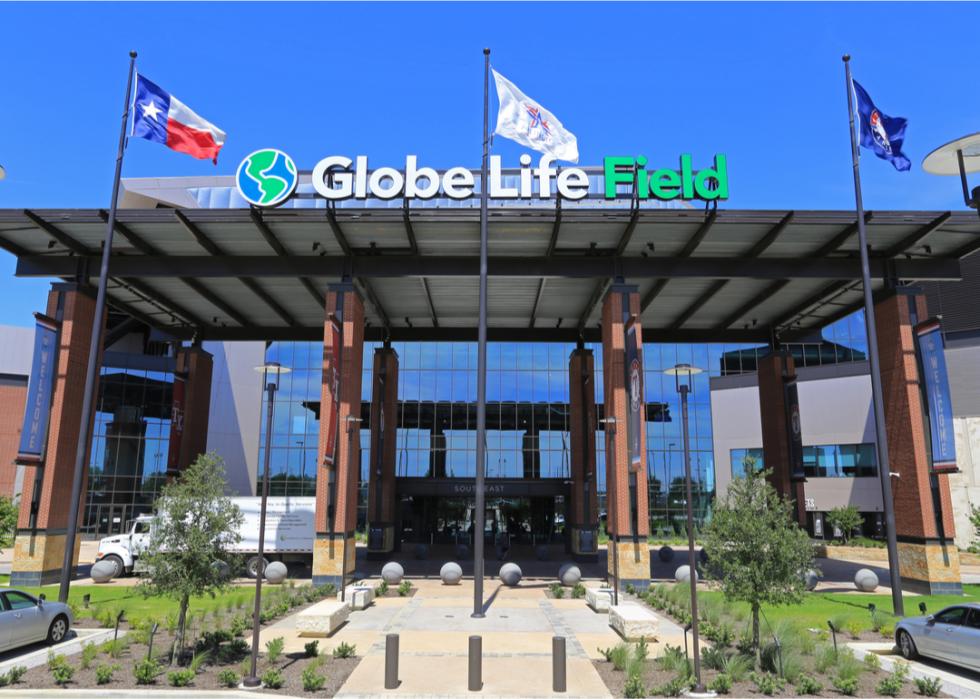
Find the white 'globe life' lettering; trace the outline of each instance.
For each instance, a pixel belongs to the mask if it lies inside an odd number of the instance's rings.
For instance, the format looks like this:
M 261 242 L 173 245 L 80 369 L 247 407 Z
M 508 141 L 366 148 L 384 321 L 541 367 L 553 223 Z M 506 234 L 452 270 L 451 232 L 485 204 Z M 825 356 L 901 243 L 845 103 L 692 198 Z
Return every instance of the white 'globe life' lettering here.
M 419 167 L 417 155 L 406 155 L 404 172 L 388 166 L 369 171 L 367 156 L 360 155 L 353 159 L 342 156 L 328 156 L 317 163 L 312 172 L 312 185 L 317 194 L 329 200 L 376 198 L 386 200 L 402 197 L 409 199 L 430 199 L 441 195 L 457 201 L 474 196 L 475 180 L 472 170 L 462 167 L 449 168 L 441 177 L 435 169 L 428 167 Z M 588 197 L 589 181 L 584 170 L 574 167 L 559 169 L 554 166 L 554 158 L 548 155 L 541 156 L 537 168 L 531 168 L 531 157 L 525 154 L 520 157 L 521 166 L 517 186 L 504 186 L 501 156 L 491 156 L 489 164 L 489 196 L 496 199 L 544 199 L 553 197 L 553 181 L 560 196 L 573 201 Z M 536 178 L 538 191 L 533 191 Z

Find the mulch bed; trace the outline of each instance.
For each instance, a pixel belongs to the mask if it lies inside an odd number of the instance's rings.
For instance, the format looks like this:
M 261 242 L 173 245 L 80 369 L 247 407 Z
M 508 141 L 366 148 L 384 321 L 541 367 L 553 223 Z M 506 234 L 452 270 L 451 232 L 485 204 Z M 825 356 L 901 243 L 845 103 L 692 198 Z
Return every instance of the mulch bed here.
M 616 670 L 611 662 L 596 659 L 593 664 L 603 681 L 614 697 L 623 697 L 625 684 L 627 677 L 625 672 Z M 660 671 L 653 661 L 646 661 L 641 676 L 648 696 L 663 696 L 657 690 L 676 677 L 676 673 Z M 854 696 L 861 697 L 882 697 L 876 691 L 877 684 L 889 673 L 882 670 L 876 673 L 864 672 L 858 678 L 858 688 Z M 729 693 L 730 697 L 764 697 L 753 681 L 743 681 L 733 684 Z M 818 681 L 825 686 L 818 696 L 829 697 L 837 697 L 846 696 L 834 689 L 830 684 L 830 677 L 817 677 Z M 919 697 L 912 682 L 906 682 L 900 697 Z M 702 668 L 702 680 L 706 686 L 720 673 L 716 671 Z M 782 691 L 773 696 L 788 697 L 798 696 L 795 687 L 787 683 Z M 939 694 L 944 697 L 949 695 Z

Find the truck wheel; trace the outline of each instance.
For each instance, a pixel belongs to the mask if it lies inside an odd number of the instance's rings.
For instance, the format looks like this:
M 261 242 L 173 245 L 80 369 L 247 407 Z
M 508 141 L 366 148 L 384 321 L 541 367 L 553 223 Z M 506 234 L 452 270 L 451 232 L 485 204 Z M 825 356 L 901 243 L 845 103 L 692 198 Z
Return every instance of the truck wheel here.
M 263 558 L 261 559 L 257 556 L 251 556 L 246 563 L 246 574 L 248 578 L 255 579 L 260 573 L 264 573 L 265 569 L 269 562 L 268 560 Z
M 105 556 L 102 560 L 112 562 L 116 567 L 116 571 L 113 577 L 120 577 L 125 575 L 125 567 L 121 558 L 118 555 L 110 554 Z

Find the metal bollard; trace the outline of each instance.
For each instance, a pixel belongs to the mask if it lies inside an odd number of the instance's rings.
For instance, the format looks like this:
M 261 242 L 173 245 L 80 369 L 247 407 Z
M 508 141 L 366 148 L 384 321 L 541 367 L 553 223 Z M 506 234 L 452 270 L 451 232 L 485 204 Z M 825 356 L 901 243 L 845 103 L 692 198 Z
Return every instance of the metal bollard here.
M 468 687 L 469 691 L 480 691 L 482 687 L 482 637 L 474 635 L 469 637 L 469 654 Z
M 387 634 L 385 648 L 385 681 L 384 685 L 385 689 L 395 689 L 399 686 L 398 673 L 399 639 L 399 634 Z
M 565 637 L 555 636 L 552 643 L 553 657 L 553 692 L 566 692 L 567 688 L 566 645 Z

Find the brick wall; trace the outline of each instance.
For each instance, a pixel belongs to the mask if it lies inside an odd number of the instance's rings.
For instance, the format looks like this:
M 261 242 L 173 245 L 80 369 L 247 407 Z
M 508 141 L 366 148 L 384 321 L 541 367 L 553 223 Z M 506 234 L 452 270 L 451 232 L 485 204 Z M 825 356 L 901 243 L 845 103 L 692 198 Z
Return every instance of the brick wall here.
M 758 376 L 764 467 L 772 471 L 769 478 L 771 484 L 783 497 L 792 498 L 797 504 L 797 520 L 804 525 L 806 521 L 805 509 L 801 504 L 804 498 L 803 483 L 792 481 L 790 472 L 791 448 L 787 412 L 784 374 L 786 378 L 795 377 L 795 365 L 791 354 L 774 353 L 758 361 Z M 801 422 L 806 416 L 801 415 Z
M 27 378 L 7 378 L 0 381 L 0 494 L 12 498 L 17 467 L 14 462 L 18 450 L 23 421 L 27 390 Z

